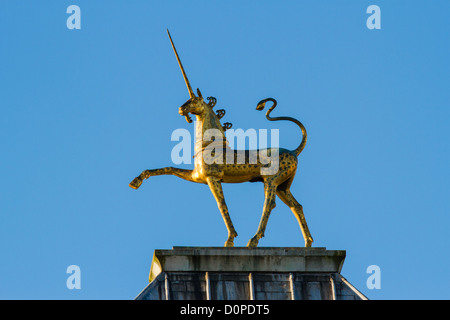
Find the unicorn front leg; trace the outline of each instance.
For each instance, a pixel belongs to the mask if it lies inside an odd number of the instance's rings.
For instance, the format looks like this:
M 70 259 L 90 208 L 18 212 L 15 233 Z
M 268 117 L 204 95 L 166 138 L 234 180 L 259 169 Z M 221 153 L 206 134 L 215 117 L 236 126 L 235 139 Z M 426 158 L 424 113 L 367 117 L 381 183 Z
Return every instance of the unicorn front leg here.
M 228 212 L 228 209 L 224 197 L 221 183 L 219 179 L 211 176 L 207 177 L 207 183 L 216 201 L 225 223 L 228 231 L 228 237 L 225 243 L 224 247 L 234 247 L 234 239 L 237 235 Z
M 152 176 L 165 175 L 174 175 L 188 181 L 195 182 L 192 176 L 193 170 L 189 170 L 176 168 L 172 167 L 165 167 L 165 168 L 146 170 L 144 171 L 129 184 L 130 188 L 137 189 L 142 185 L 143 180 L 147 179 Z

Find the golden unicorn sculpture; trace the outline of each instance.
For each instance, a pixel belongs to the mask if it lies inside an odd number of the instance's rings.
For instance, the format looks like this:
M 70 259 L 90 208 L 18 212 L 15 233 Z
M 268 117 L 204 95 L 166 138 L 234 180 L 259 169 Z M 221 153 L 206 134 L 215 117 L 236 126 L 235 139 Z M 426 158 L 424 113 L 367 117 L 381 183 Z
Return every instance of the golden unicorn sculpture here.
M 130 188 L 138 189 L 144 180 L 156 175 L 173 175 L 189 181 L 208 185 L 216 201 L 228 231 L 228 237 L 225 243 L 225 247 L 234 247 L 234 239 L 237 235 L 229 214 L 222 188 L 222 183 L 263 182 L 265 199 L 262 216 L 256 233 L 249 241 L 247 246 L 251 248 L 257 246 L 259 241 L 264 235 L 270 213 L 275 206 L 275 199 L 276 195 L 291 209 L 299 223 L 302 232 L 306 247 L 310 247 L 313 241 L 305 219 L 302 207 L 291 193 L 290 188 L 296 172 L 298 162 L 297 158 L 304 148 L 307 140 L 306 130 L 300 121 L 290 117 L 270 117 L 270 113 L 276 106 L 276 101 L 271 98 L 264 99 L 258 103 L 257 110 L 263 110 L 267 101 L 273 102 L 265 117 L 270 121 L 287 120 L 291 121 L 299 126 L 302 132 L 302 139 L 300 144 L 296 149 L 291 151 L 283 148 L 272 148 L 261 150 L 234 150 L 229 147 L 224 132 L 232 126 L 229 122 L 222 126 L 220 120 L 224 114 L 224 110 L 212 111 L 217 101 L 212 97 L 207 98 L 209 103 L 205 102 L 199 89 L 197 89 L 197 96 L 194 94 L 168 30 L 167 31 L 174 51 L 188 89 L 190 97 L 179 109 L 179 114 L 185 117 L 190 124 L 192 120 L 189 114 L 195 115 L 197 122 L 195 142 L 195 168 L 191 170 L 169 167 L 144 171 L 129 184 Z M 273 163 L 268 164 L 268 156 L 278 155 L 276 159 L 276 170 L 269 170 L 274 167 Z M 214 137 L 209 139 L 204 139 L 212 130 Z

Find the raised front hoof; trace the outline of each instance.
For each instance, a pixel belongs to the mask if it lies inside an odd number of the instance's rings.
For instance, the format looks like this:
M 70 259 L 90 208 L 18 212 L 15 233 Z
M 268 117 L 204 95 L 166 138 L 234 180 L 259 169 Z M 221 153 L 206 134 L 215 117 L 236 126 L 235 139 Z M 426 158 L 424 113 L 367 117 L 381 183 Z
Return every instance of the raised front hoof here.
M 256 248 L 258 244 L 259 241 L 257 237 L 256 236 L 251 239 L 249 241 L 247 245 L 248 248 Z
M 138 177 L 136 177 L 129 185 L 130 187 L 134 189 L 138 189 L 141 185 L 142 184 L 142 180 Z

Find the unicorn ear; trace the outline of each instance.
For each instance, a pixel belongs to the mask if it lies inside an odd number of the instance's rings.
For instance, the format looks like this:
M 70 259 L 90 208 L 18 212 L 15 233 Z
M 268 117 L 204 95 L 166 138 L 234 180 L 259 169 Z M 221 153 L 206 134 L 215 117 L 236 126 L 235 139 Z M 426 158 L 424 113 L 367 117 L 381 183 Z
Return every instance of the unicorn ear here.
M 197 90 L 198 97 L 202 98 L 202 95 L 198 87 Z

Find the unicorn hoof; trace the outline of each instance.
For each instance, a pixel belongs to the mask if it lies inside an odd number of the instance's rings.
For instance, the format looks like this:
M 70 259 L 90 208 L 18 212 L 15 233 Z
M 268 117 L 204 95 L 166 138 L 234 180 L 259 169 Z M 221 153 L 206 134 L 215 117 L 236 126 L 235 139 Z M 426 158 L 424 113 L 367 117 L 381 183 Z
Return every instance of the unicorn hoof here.
M 136 177 L 129 185 L 130 187 L 134 189 L 138 189 L 141 185 L 142 184 L 142 180 L 138 177 Z
M 247 247 L 252 248 L 256 248 L 258 244 L 259 241 L 256 236 L 251 239 L 249 241 L 247 245 Z
M 234 239 L 230 238 L 232 239 L 228 238 L 230 239 L 226 239 L 228 240 L 226 241 L 224 246 L 227 247 L 234 247 Z

